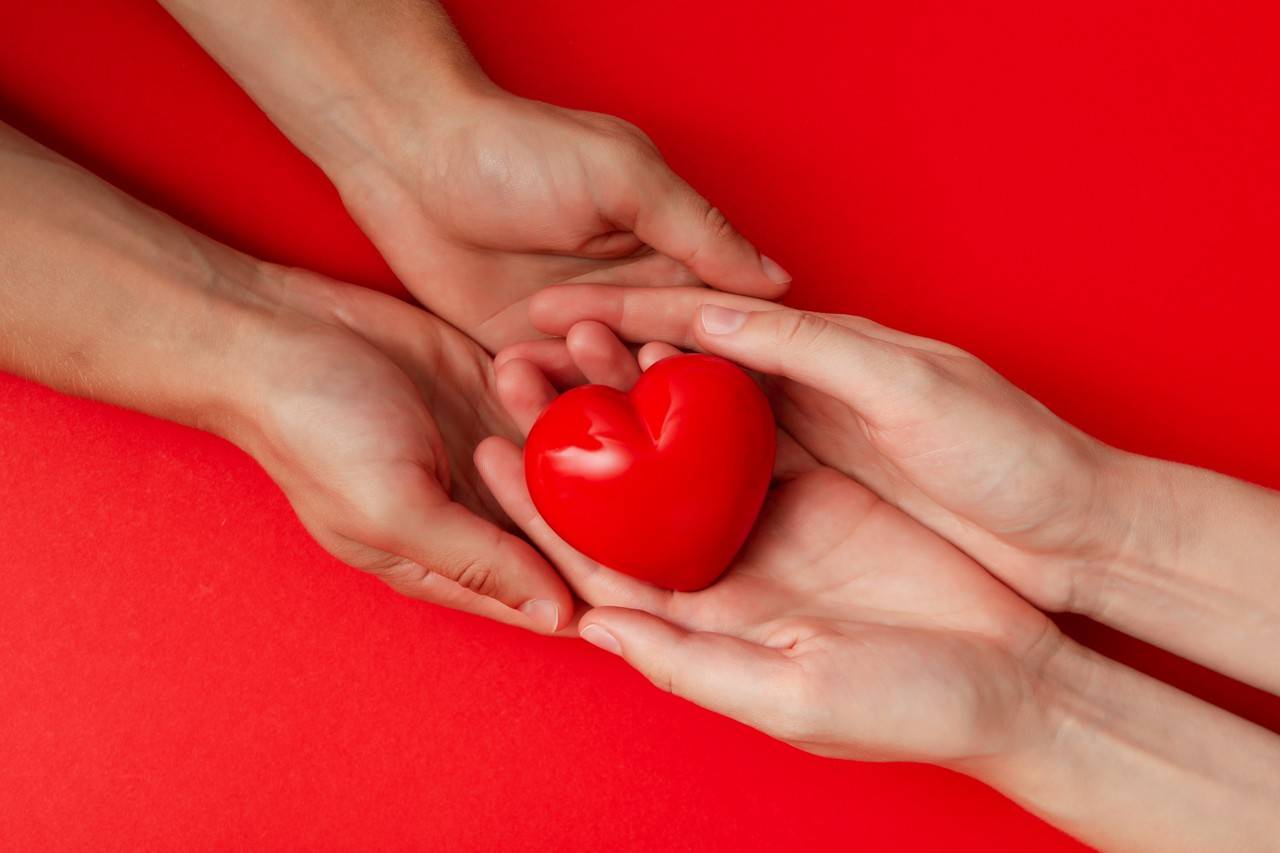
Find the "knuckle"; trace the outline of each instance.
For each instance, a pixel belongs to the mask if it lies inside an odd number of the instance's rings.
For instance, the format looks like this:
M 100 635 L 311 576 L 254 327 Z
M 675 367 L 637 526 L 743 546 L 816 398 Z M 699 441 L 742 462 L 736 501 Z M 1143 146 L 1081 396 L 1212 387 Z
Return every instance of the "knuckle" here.
M 901 387 L 913 396 L 924 399 L 929 399 L 935 396 L 941 388 L 947 384 L 949 376 L 945 367 L 927 354 L 916 351 L 912 351 L 903 355 L 899 379 Z
M 716 240 L 728 240 L 735 237 L 736 231 L 726 215 L 717 207 L 707 203 L 703 216 L 703 223 L 707 233 L 713 235 Z
M 829 323 L 824 318 L 808 312 L 798 311 L 785 311 L 777 319 L 774 331 L 777 344 L 783 352 L 794 349 L 807 350 L 821 345 L 829 334 Z
M 452 568 L 450 575 L 454 581 L 464 588 L 483 596 L 493 596 L 498 588 L 498 581 L 496 573 L 490 565 L 475 558 L 466 558 Z
M 596 126 L 600 133 L 600 139 L 613 155 L 625 161 L 644 163 L 651 163 L 662 159 L 656 146 L 650 137 L 634 124 L 614 117 L 606 117 Z
M 669 668 L 664 668 L 659 671 L 653 672 L 649 674 L 648 679 L 655 687 L 664 692 L 679 695 L 675 692 L 677 688 L 672 673 Z
M 652 140 L 637 125 L 620 117 L 602 113 L 591 114 L 599 129 L 607 135 L 632 143 L 638 142 L 652 147 Z

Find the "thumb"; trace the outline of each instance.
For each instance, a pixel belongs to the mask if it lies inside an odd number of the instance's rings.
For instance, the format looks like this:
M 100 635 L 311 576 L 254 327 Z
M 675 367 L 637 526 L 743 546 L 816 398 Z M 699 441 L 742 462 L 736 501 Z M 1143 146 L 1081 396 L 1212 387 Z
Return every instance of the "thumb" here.
M 418 596 L 416 586 L 424 592 L 433 593 L 438 584 L 432 575 L 449 580 L 462 589 L 494 599 L 508 607 L 521 611 L 537 629 L 551 634 L 568 623 L 574 611 L 572 596 L 564 582 L 551 566 L 527 543 L 454 502 L 449 502 L 436 509 L 425 521 L 417 519 L 416 529 L 404 525 L 399 528 L 408 532 L 394 550 L 425 570 L 408 577 L 385 578 L 401 593 L 415 597 L 433 598 L 431 594 Z
M 619 655 L 660 689 L 767 732 L 786 730 L 786 719 L 797 710 L 796 703 L 787 700 L 795 695 L 799 672 L 793 663 L 778 651 L 723 634 L 689 632 L 642 611 L 611 607 L 591 609 L 579 622 L 580 637 L 598 647 Z
M 693 330 L 696 343 L 704 351 L 723 356 L 753 370 L 784 377 L 815 389 L 864 411 L 867 415 L 884 409 L 882 404 L 909 390 L 918 389 L 918 383 L 928 378 L 928 364 L 903 347 L 867 335 L 818 314 L 790 309 L 742 311 L 707 303 L 698 308 Z
M 635 235 L 658 251 L 681 262 L 704 282 L 720 290 L 766 298 L 776 298 L 784 293 L 792 277 L 774 261 L 763 255 L 731 225 L 727 217 L 677 175 L 659 158 L 655 158 L 636 182 L 632 230 Z

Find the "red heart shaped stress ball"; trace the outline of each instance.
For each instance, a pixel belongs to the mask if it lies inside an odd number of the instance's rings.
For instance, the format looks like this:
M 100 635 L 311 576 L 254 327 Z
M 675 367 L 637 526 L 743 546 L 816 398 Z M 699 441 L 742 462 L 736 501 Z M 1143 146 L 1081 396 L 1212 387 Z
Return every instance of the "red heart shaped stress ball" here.
M 776 429 L 770 406 L 757 385 L 739 368 L 715 356 L 688 355 L 665 358 L 646 371 L 628 394 L 595 384 L 566 391 L 543 412 L 529 433 L 524 453 L 526 477 L 532 500 L 547 523 L 570 545 L 602 564 L 658 586 L 681 591 L 699 590 L 713 582 L 727 567 L 747 537 L 765 498 L 774 465 Z

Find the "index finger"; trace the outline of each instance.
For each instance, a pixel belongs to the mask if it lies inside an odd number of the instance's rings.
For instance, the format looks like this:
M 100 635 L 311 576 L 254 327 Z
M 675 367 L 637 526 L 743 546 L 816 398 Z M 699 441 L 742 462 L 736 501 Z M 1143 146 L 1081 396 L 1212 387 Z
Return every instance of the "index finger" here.
M 697 308 L 704 304 L 712 304 L 747 312 L 777 310 L 782 307 L 769 301 L 696 287 L 621 287 L 597 284 L 551 286 L 537 293 L 529 303 L 529 318 L 536 328 L 548 334 L 564 336 L 575 323 L 584 320 L 596 320 L 605 324 L 621 337 L 632 342 L 662 341 L 686 349 L 699 348 L 692 329 Z

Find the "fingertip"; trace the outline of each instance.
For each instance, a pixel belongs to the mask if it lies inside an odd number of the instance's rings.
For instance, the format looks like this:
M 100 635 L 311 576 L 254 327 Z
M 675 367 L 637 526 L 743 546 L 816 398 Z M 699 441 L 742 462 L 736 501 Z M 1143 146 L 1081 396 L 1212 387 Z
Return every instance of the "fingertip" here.
M 507 447 L 514 448 L 514 444 L 504 437 L 493 435 L 480 440 L 473 452 L 473 460 L 483 475 L 484 470 L 501 458 L 507 451 Z
M 596 320 L 584 320 L 573 325 L 567 333 L 566 344 L 574 362 L 589 381 L 624 391 L 629 390 L 639 377 L 640 373 L 635 357 L 608 326 Z
M 767 255 L 761 254 L 760 259 L 761 269 L 765 276 L 779 291 L 779 295 L 788 289 L 792 281 L 792 276 L 779 264 Z
M 560 630 L 562 619 L 560 606 L 552 599 L 534 598 L 526 602 L 518 608 L 529 622 L 531 629 L 544 634 L 553 634 Z
M 562 295 L 562 291 L 571 285 L 553 285 L 540 290 L 530 297 L 527 307 L 527 311 L 530 322 L 535 328 L 547 334 L 563 334 L 563 330 L 557 331 L 556 326 L 556 321 L 559 314 L 558 308 Z
M 670 344 L 659 341 L 652 341 L 641 347 L 637 355 L 637 360 L 642 370 L 647 371 L 655 364 L 665 359 L 682 354 L 681 350 Z
M 594 320 L 580 320 L 571 326 L 565 336 L 565 340 L 571 351 L 575 353 L 593 350 L 603 350 L 610 340 L 617 340 L 611 330 L 601 322 Z
M 522 474 L 522 454 L 520 448 L 508 439 L 498 436 L 490 436 L 479 443 L 473 452 L 473 459 L 477 470 L 485 484 L 498 500 L 503 509 L 510 514 L 509 500 L 510 485 L 513 480 L 518 481 Z
M 522 357 L 521 354 L 523 348 L 521 344 L 517 344 L 503 348 L 493 356 L 493 365 L 495 372 L 500 371 L 503 366 L 512 360 Z
M 499 399 L 522 433 L 527 435 L 540 414 L 556 398 L 555 390 L 543 372 L 533 363 L 525 359 L 516 357 L 508 360 L 500 367 L 495 370 L 495 382 Z
M 622 652 L 621 646 L 616 637 L 607 628 L 600 624 L 591 624 L 583 625 L 579 623 L 579 636 L 585 641 L 596 647 L 612 654 L 621 656 Z

